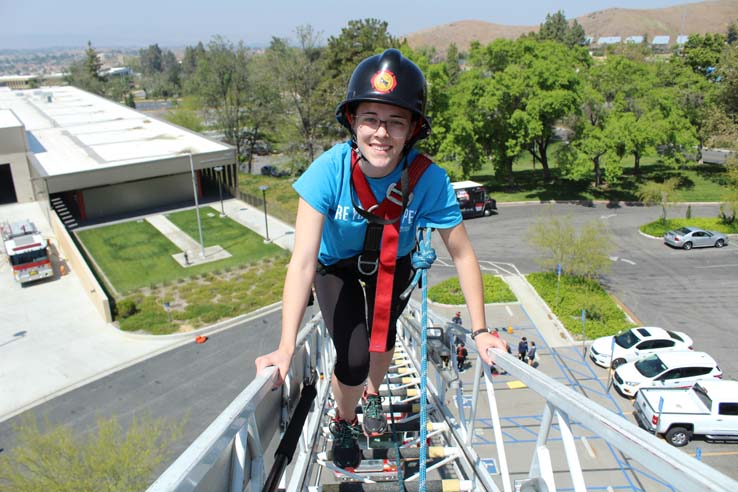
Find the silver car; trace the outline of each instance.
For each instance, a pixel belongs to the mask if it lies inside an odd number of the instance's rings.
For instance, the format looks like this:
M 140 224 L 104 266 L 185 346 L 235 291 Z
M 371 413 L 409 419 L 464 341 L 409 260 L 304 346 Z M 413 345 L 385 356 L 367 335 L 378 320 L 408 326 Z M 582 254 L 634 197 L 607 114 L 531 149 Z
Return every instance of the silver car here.
M 664 236 L 664 242 L 669 245 L 687 250 L 699 247 L 713 247 L 720 248 L 728 244 L 728 237 L 720 232 L 705 230 L 693 227 L 681 227 L 679 229 L 667 232 Z

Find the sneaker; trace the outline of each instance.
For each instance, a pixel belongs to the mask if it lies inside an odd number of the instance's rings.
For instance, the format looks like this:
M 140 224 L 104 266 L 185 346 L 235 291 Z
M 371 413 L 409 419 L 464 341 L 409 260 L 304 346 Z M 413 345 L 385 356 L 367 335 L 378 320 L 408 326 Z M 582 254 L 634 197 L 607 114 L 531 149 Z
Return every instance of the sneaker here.
M 341 468 L 357 468 L 361 462 L 362 458 L 362 453 L 357 440 L 361 432 L 356 418 L 351 422 L 338 418 L 333 418 L 330 424 L 329 428 L 334 437 L 332 448 L 334 464 Z
M 363 424 L 362 422 L 364 434 L 369 437 L 373 437 L 384 434 L 387 429 L 387 417 L 383 410 L 381 396 L 374 394 L 366 394 L 362 401 Z

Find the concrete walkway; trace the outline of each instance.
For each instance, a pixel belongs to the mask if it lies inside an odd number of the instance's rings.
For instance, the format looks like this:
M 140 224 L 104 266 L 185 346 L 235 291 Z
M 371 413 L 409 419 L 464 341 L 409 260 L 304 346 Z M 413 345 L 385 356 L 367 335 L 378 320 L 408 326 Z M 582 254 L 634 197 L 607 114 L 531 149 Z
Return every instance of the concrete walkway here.
M 566 346 L 570 346 L 575 343 L 566 329 L 535 290 L 524 277 L 516 275 L 508 275 L 503 277 L 527 313 L 533 323 L 540 332 L 548 344 L 551 348 Z
M 202 248 L 200 243 L 196 241 L 174 224 L 162 214 L 147 216 L 146 220 L 179 248 L 183 251 L 172 255 L 175 260 L 182 266 L 186 268 L 201 264 L 228 258 L 231 254 L 218 245 Z
M 294 248 L 294 230 L 292 226 L 268 215 L 266 222 L 263 209 L 249 205 L 237 199 L 230 199 L 223 202 L 223 207 L 225 211 L 225 215 L 238 222 L 261 236 L 267 240 L 291 252 Z M 209 205 L 220 213 L 220 204 L 214 202 Z

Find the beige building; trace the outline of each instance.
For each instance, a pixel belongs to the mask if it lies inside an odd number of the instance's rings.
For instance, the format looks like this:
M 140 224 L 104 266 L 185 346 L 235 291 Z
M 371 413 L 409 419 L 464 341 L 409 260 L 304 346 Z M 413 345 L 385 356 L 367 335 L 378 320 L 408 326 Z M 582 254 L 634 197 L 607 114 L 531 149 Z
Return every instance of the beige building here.
M 237 188 L 237 169 L 235 151 L 232 147 L 73 87 L 66 86 L 24 90 L 12 90 L 0 87 L 0 203 L 23 202 L 38 200 L 49 202 L 62 217 L 66 225 L 71 228 L 89 221 L 100 220 L 148 210 L 193 202 L 193 177 L 201 197 L 218 193 L 219 181 L 225 191 L 235 192 Z

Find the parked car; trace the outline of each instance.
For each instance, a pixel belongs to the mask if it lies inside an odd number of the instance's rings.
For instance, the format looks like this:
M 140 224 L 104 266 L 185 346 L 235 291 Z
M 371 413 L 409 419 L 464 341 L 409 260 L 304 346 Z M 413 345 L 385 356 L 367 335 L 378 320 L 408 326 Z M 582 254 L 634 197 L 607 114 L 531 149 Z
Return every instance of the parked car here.
M 271 165 L 265 165 L 261 167 L 260 172 L 261 175 L 277 177 L 283 177 L 291 174 L 287 171 L 281 170 L 275 166 Z
M 597 338 L 590 347 L 590 358 L 595 364 L 607 368 L 616 368 L 624 363 L 631 362 L 650 354 L 667 350 L 692 350 L 693 340 L 683 332 L 667 330 L 659 327 L 636 327 L 613 336 L 608 336 Z
M 720 248 L 728 244 L 728 237 L 720 232 L 700 229 L 695 227 L 683 227 L 667 232 L 664 236 L 664 242 L 671 246 L 688 250 L 699 247 L 713 247 Z
M 696 381 L 713 377 L 722 378 L 722 372 L 714 359 L 708 354 L 704 352 L 688 351 L 669 351 L 649 355 L 634 362 L 627 363 L 620 366 L 614 372 L 613 384 L 618 392 L 625 397 L 635 397 L 639 389 L 647 387 L 691 387 Z
M 455 191 L 457 200 L 463 217 L 489 216 L 497 211 L 496 200 L 490 197 L 485 188 L 482 184 L 472 181 L 452 182 L 452 186 Z
M 712 440 L 738 441 L 738 381 L 716 380 L 704 380 L 696 383 L 689 389 L 671 388 L 667 389 L 645 388 L 638 392 L 634 404 L 634 415 L 639 425 L 646 430 L 658 436 L 662 436 L 671 444 L 677 447 L 686 446 L 694 435 L 701 435 Z

